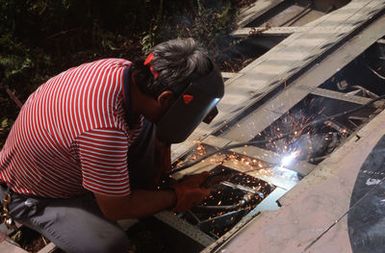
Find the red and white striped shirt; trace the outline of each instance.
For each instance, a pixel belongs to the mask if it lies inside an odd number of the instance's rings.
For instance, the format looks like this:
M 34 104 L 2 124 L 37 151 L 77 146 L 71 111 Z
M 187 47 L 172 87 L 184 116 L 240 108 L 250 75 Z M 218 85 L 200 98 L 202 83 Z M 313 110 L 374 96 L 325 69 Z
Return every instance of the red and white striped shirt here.
M 139 134 L 142 126 L 142 118 L 133 128 L 129 129 L 125 115 L 123 76 L 123 69 L 132 65 L 129 61 L 122 59 L 103 59 L 72 68 L 52 78 L 42 85 L 28 98 L 12 128 L 5 144 L 0 153 L 0 182 L 4 182 L 9 185 L 14 192 L 29 195 L 58 198 L 66 198 L 84 193 L 85 189 L 95 193 L 109 195 L 122 196 L 130 193 L 129 176 L 127 165 L 127 152 L 130 145 Z

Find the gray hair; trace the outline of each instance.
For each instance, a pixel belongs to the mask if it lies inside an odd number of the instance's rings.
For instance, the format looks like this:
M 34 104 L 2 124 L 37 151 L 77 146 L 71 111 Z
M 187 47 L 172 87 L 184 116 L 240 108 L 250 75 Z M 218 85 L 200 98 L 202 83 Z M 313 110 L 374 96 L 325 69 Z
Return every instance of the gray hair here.
M 213 67 L 213 64 L 206 50 L 199 45 L 195 40 L 191 38 L 185 39 L 177 39 L 166 41 L 155 46 L 151 51 L 154 56 L 152 62 L 151 60 L 150 65 L 158 74 L 158 78 L 150 78 L 153 79 L 142 87 L 142 90 L 146 93 L 153 96 L 158 96 L 163 90 L 171 90 L 177 93 L 185 88 L 190 81 L 210 72 Z

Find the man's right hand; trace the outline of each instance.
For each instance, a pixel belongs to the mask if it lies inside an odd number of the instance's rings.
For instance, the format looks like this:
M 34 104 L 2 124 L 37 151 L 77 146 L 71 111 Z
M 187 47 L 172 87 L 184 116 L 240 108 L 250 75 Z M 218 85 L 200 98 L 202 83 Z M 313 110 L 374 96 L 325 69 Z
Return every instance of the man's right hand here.
M 188 176 L 186 176 L 176 183 L 171 186 L 174 190 L 176 194 L 176 204 L 173 211 L 178 212 L 185 211 L 191 209 L 195 205 L 199 204 L 201 202 L 210 195 L 210 189 L 204 188 L 200 186 L 205 182 L 209 175 L 208 171 L 199 174 Z

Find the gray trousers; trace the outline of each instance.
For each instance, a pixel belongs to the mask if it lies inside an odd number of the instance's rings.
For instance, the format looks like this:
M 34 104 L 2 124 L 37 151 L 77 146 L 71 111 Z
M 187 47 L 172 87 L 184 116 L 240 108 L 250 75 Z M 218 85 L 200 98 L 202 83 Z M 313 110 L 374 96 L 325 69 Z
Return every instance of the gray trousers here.
M 68 253 L 118 253 L 123 252 L 127 253 L 129 249 L 129 241 L 124 231 L 115 223 L 104 218 L 98 207 L 96 202 L 91 194 L 69 199 L 51 199 L 28 197 L 11 193 L 12 201 L 10 205 L 10 214 L 16 221 L 30 228 L 39 232 L 61 249 Z M 0 196 L 2 200 L 5 189 L 4 187 L 0 187 Z

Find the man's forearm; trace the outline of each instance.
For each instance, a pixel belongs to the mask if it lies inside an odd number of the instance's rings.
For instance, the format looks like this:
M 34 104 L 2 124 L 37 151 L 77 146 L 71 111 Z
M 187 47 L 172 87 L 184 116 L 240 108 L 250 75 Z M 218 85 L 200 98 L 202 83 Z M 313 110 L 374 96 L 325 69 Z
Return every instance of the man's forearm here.
M 137 190 L 132 192 L 130 196 L 116 197 L 107 196 L 99 195 L 95 195 L 100 208 L 106 217 L 110 219 L 115 220 L 133 218 L 139 218 L 149 216 L 163 210 L 174 207 L 176 202 L 176 196 L 173 190 L 151 191 L 141 190 Z

